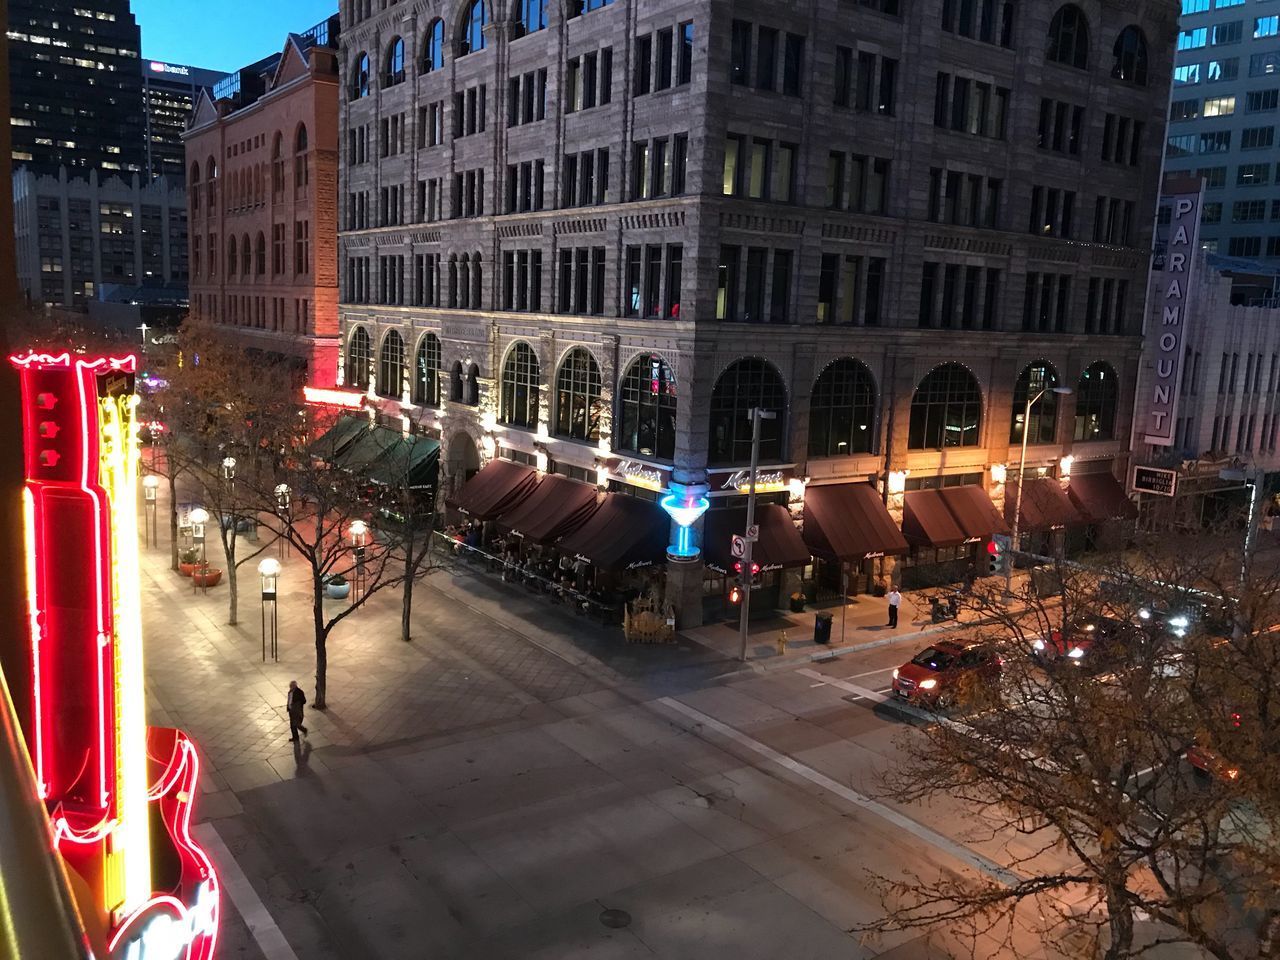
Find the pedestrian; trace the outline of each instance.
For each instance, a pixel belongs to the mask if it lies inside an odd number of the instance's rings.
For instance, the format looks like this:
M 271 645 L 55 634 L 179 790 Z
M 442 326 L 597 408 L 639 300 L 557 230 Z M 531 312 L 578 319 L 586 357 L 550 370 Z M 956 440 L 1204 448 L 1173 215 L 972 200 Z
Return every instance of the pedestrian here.
M 289 719 L 291 736 L 289 741 L 297 743 L 299 730 L 305 738 L 309 732 L 303 722 L 305 705 L 307 701 L 304 693 L 295 680 L 290 680 L 286 707 Z
M 902 599 L 901 594 L 896 586 L 890 589 L 888 596 L 888 627 L 897 629 L 898 623 L 899 608 Z

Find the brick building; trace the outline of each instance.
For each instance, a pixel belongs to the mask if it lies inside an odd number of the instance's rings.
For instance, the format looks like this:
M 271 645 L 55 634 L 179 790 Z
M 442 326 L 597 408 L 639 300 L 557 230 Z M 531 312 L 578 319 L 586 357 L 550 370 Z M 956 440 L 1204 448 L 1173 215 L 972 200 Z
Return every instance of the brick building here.
M 224 328 L 247 347 L 293 357 L 306 364 L 310 382 L 332 384 L 338 343 L 336 218 L 338 119 L 337 21 L 335 17 L 302 34 L 290 34 L 281 52 L 232 74 L 211 89 L 202 91 L 184 139 L 190 207 L 191 310 L 195 318 Z
M 1039 490 L 1024 500 L 1022 530 L 1089 529 L 1128 508 L 1122 492 L 1155 200 L 1179 7 L 1173 2 L 1104 3 L 823 0 L 801 5 L 748 0 L 590 0 L 452 3 L 343 0 L 341 159 L 342 382 L 368 390 L 370 402 L 442 440 L 447 492 L 494 456 L 636 496 L 710 497 L 701 527 L 704 563 L 670 563 L 665 590 L 686 624 L 723 609 L 728 533 L 740 530 L 753 405 L 777 412 L 764 426 L 761 541 L 767 595 L 776 599 L 803 585 L 809 597 L 865 588 L 888 573 L 915 584 L 954 578 L 1002 528 L 1006 481 L 1016 481 L 1026 400 L 1046 386 L 1068 386 L 1071 396 L 1048 393 L 1033 406 L 1026 462 Z M 835 528 L 861 510 L 853 534 Z

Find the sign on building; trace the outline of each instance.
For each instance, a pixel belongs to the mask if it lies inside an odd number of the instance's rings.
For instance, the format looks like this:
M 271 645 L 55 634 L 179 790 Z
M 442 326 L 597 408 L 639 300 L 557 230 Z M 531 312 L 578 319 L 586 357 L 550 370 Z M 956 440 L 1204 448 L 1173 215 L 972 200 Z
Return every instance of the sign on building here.
M 1135 466 L 1131 486 L 1132 492 L 1137 492 L 1172 497 L 1176 492 L 1177 472 L 1171 469 L 1141 466 Z
M 1168 205 L 1170 216 L 1163 245 L 1154 265 L 1155 301 L 1160 315 L 1149 317 L 1145 333 L 1145 348 L 1151 379 L 1139 400 L 1137 415 L 1143 417 L 1143 438 L 1149 445 L 1173 446 L 1177 412 L 1190 287 L 1198 242 L 1202 188 L 1200 180 L 1179 179 L 1166 182 L 1160 205 Z

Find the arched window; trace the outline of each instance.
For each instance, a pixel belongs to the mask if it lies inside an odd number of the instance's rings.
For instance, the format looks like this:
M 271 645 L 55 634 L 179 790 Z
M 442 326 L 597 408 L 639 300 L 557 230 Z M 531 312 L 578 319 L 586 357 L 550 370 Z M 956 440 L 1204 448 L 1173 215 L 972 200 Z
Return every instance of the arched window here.
M 392 330 L 384 337 L 379 355 L 379 363 L 377 391 L 381 396 L 399 400 L 403 390 L 405 374 L 405 352 L 403 339 L 397 331 Z
M 876 395 L 873 377 L 864 364 L 851 358 L 841 358 L 828 366 L 816 380 L 811 398 L 809 428 L 809 457 L 832 457 L 872 451 L 875 434 Z
M 760 460 L 777 462 L 783 458 L 787 395 L 781 378 L 774 367 L 764 359 L 752 357 L 736 361 L 723 371 L 716 382 L 711 399 L 709 433 L 709 462 L 716 464 L 749 463 L 751 458 L 752 424 L 749 414 L 753 406 L 776 413 L 776 419 L 761 421 Z
M 405 78 L 404 43 L 402 37 L 396 37 L 390 44 L 386 59 L 383 82 L 384 87 L 392 86 L 403 82 Z
M 422 66 L 423 73 L 428 73 L 444 68 L 444 24 L 442 20 L 437 18 L 427 27 Z
M 237 243 L 234 235 L 228 238 L 227 251 L 227 276 L 232 277 L 236 275 L 238 262 L 237 253 Z
M 484 0 L 473 0 L 469 7 L 462 29 L 460 40 L 459 57 L 485 49 L 486 44 L 484 29 L 488 22 L 487 13 Z
M 252 271 L 252 248 L 249 235 L 247 233 L 242 236 L 241 245 L 241 274 L 244 279 L 248 279 Z
M 545 29 L 548 25 L 547 8 L 548 0 L 519 0 L 517 17 L 520 35 L 525 35 Z
M 479 397 L 479 369 L 477 364 L 473 363 L 467 368 L 464 389 L 463 402 L 473 406 L 478 405 Z
M 309 182 L 309 162 L 307 129 L 305 124 L 300 124 L 295 135 L 295 152 L 294 161 L 295 183 L 295 192 L 299 193 L 305 189 Z
M 450 390 L 450 400 L 456 402 L 462 402 L 464 398 L 463 393 L 463 367 L 461 361 L 455 361 L 451 371 Z
M 282 193 L 285 185 L 285 171 L 283 151 L 283 136 L 281 132 L 277 131 L 274 137 L 272 151 L 272 183 L 273 193 Z
M 1088 367 L 1081 375 L 1077 389 L 1074 437 L 1075 441 L 1104 441 L 1114 439 L 1116 413 L 1118 393 L 1118 380 L 1114 369 L 1104 361 L 1098 361 Z
M 504 424 L 532 429 L 537 428 L 540 378 L 540 366 L 535 353 L 527 343 L 518 340 L 510 350 L 503 365 L 501 380 L 499 419 Z
M 1082 10 L 1073 4 L 1066 4 L 1058 9 L 1051 20 L 1047 40 L 1046 56 L 1050 60 L 1081 69 L 1087 68 L 1089 40 L 1087 20 Z
M 468 309 L 470 305 L 470 292 L 471 288 L 470 273 L 470 255 L 464 254 L 459 259 L 458 267 L 457 296 L 457 307 L 461 309 Z
M 471 269 L 470 273 L 471 289 L 469 303 L 471 309 L 476 310 L 482 309 L 483 270 L 481 254 L 473 253 L 471 259 Z
M 217 198 L 216 193 L 218 170 L 216 162 L 211 155 L 207 160 L 205 168 L 206 174 L 206 207 L 212 215 L 215 211 Z
M 642 354 L 630 364 L 622 381 L 619 402 L 619 429 L 615 430 L 617 449 L 668 460 L 674 458 L 677 400 L 677 387 L 674 375 L 666 361 L 656 354 Z
M 449 308 L 454 309 L 458 308 L 459 304 L 458 299 L 458 261 L 456 255 L 450 255 L 448 263 L 448 281 L 447 304 Z
M 198 161 L 192 163 L 189 176 L 193 210 L 198 210 L 200 207 L 200 167 Z
M 601 394 L 602 382 L 599 368 L 590 352 L 584 348 L 578 347 L 571 350 L 563 360 L 557 374 L 556 391 L 556 418 L 555 431 L 558 435 L 582 441 L 598 441 L 601 416 Z
M 945 447 L 978 446 L 982 412 L 982 396 L 976 379 L 965 367 L 956 363 L 946 363 L 934 369 L 921 381 L 912 399 L 908 439 L 908 449 L 937 449 Z
M 368 54 L 362 52 L 357 57 L 352 71 L 349 97 L 353 100 L 359 99 L 367 96 L 369 92 L 369 79 L 370 67 Z
M 1041 395 L 1032 403 L 1029 421 L 1028 445 L 1056 443 L 1056 432 L 1058 408 L 1058 395 L 1052 391 L 1059 385 L 1055 369 L 1045 362 L 1037 362 L 1025 367 L 1014 387 L 1010 440 L 1011 444 L 1022 444 L 1024 421 L 1027 415 L 1027 400 Z
M 255 249 L 255 274 L 262 277 L 266 272 L 266 244 L 264 232 L 259 231 L 256 238 Z
M 299 124 L 295 136 L 295 153 L 303 153 L 307 151 L 309 143 L 308 138 L 308 132 L 305 124 Z
M 1131 25 L 1124 28 L 1118 35 L 1113 48 L 1113 64 L 1111 74 L 1113 78 L 1143 86 L 1147 85 L 1148 73 L 1148 60 L 1147 45 L 1144 34 L 1138 26 Z
M 364 389 L 369 386 L 371 360 L 371 343 L 369 335 L 363 326 L 357 326 L 353 332 L 349 343 L 345 368 L 345 381 L 351 386 Z
M 413 402 L 424 406 L 439 407 L 441 398 L 440 368 L 441 364 L 441 342 L 434 334 L 427 334 L 422 339 L 415 354 L 413 397 Z

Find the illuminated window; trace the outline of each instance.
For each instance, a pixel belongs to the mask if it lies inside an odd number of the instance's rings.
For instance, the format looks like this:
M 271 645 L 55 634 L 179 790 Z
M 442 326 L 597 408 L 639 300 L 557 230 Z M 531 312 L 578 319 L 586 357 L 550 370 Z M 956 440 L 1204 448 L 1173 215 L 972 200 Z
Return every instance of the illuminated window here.
M 656 354 L 642 354 L 631 363 L 622 381 L 619 400 L 619 428 L 615 432 L 616 449 L 667 460 L 674 458 L 677 400 L 677 387 L 674 375 L 666 361 Z
M 1079 441 L 1103 441 L 1113 439 L 1118 395 L 1118 384 L 1114 369 L 1104 361 L 1098 361 L 1087 368 L 1081 375 L 1077 388 L 1074 440 Z
M 1047 364 L 1042 362 L 1030 365 L 1024 369 L 1015 386 L 1013 398 L 1010 443 L 1019 445 L 1023 439 L 1024 420 L 1026 416 L 1027 400 L 1044 391 L 1043 395 L 1032 404 L 1027 440 L 1028 444 L 1053 444 L 1056 440 L 1057 410 L 1058 395 L 1052 391 L 1059 384 L 1056 372 Z
M 507 355 L 502 371 L 499 413 L 499 421 L 505 424 L 530 429 L 537 428 L 540 379 L 540 366 L 532 348 L 524 341 L 517 341 Z
M 783 459 L 787 397 L 785 386 L 776 369 L 766 360 L 755 357 L 739 359 L 723 371 L 716 382 L 711 399 L 709 433 L 709 462 L 716 464 L 732 464 L 749 463 L 751 459 L 752 433 L 751 409 L 756 407 L 778 414 L 775 420 L 761 420 L 760 441 L 760 460 L 776 462 Z
M 912 398 L 908 436 L 908 449 L 936 449 L 978 445 L 982 415 L 982 396 L 977 381 L 969 370 L 957 363 L 946 363 L 936 368 L 921 381 Z
M 601 376 L 599 368 L 590 352 L 584 348 L 578 347 L 571 350 L 564 359 L 557 374 L 556 389 L 556 416 L 555 431 L 558 435 L 581 441 L 595 441 L 599 439 L 603 405 L 601 398 Z

